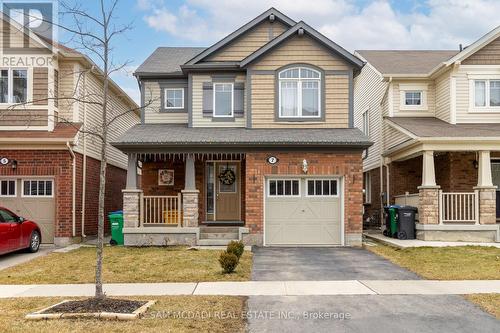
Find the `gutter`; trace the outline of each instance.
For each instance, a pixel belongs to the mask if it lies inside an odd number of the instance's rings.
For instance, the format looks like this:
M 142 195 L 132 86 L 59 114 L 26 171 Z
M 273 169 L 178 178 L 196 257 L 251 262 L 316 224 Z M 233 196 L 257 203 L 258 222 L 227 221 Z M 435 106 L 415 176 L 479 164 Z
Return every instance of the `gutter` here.
M 87 157 L 86 148 L 87 148 L 86 143 L 86 136 L 84 133 L 82 140 L 83 150 L 82 183 L 82 197 L 81 220 L 81 237 L 86 239 L 85 230 L 85 217 L 86 195 L 86 174 L 87 170 L 86 161 Z M 83 103 L 83 126 L 85 129 L 86 123 L 86 109 L 87 103 Z M 83 77 L 83 84 L 84 92 L 86 89 L 86 74 Z
M 76 196 L 76 157 L 73 150 L 72 149 L 70 144 L 69 141 L 66 144 L 72 158 L 72 237 L 76 237 L 76 215 L 75 206 Z

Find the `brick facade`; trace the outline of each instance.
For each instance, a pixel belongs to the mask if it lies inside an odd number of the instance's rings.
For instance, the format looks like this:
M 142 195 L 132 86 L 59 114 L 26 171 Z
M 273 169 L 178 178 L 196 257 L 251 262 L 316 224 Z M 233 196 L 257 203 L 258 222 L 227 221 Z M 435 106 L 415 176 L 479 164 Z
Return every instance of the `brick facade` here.
M 0 167 L 0 176 L 16 176 L 20 178 L 34 176 L 46 176 L 54 178 L 54 193 L 56 206 L 54 236 L 58 238 L 67 238 L 72 237 L 72 157 L 67 149 L 59 150 L 0 150 L 0 156 L 4 156 L 17 161 L 17 167 L 14 171 L 10 165 Z M 85 235 L 97 235 L 97 228 L 99 171 L 100 161 L 87 157 L 86 184 Z M 122 209 L 122 195 L 121 191 L 125 186 L 127 171 L 108 164 L 107 173 L 106 196 L 105 208 L 106 214 L 111 211 Z M 76 212 L 75 217 L 77 237 L 81 236 L 81 220 L 83 184 L 83 158 L 81 154 L 75 153 L 76 163 Z M 109 233 L 109 224 L 106 218 L 105 227 L 105 233 Z
M 362 176 L 361 152 L 316 153 L 304 152 L 292 152 L 288 153 L 272 152 L 264 152 L 260 153 L 246 153 L 246 187 L 245 198 L 246 202 L 245 217 L 245 222 L 251 234 L 263 234 L 263 220 L 264 180 L 266 175 L 303 175 L 302 164 L 303 159 L 308 160 L 308 175 L 333 175 L 344 176 L 344 208 L 345 214 L 344 219 L 346 236 L 351 235 L 360 235 L 362 231 L 362 187 L 363 183 Z M 266 158 L 270 155 L 277 156 L 279 160 L 278 164 L 273 166 L 267 163 Z

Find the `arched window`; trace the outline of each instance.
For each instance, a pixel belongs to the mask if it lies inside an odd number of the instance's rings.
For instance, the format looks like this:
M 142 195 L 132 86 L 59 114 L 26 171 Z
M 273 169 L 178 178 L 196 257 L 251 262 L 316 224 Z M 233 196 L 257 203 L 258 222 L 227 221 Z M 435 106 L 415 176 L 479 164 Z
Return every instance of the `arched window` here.
M 288 68 L 279 72 L 279 118 L 317 118 L 321 117 L 321 72 L 307 67 L 299 67 Z

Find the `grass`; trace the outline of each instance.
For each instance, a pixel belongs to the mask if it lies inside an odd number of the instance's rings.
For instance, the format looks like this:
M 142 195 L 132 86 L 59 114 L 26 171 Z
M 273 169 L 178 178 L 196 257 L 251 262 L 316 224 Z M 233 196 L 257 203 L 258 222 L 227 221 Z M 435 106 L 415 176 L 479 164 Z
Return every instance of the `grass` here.
M 498 319 L 500 320 L 500 294 L 473 294 L 471 295 L 466 295 L 465 298 L 477 304 L 486 311 L 490 313 Z
M 365 247 L 369 250 L 383 257 L 400 266 L 408 269 L 427 279 L 436 280 L 491 280 L 500 279 L 500 248 L 490 247 L 467 246 L 459 247 L 427 247 L 400 249 L 384 245 Z
M 70 319 L 30 321 L 23 318 L 26 314 L 56 303 L 64 298 L 21 298 L 0 300 L 0 332 L 89 332 L 89 328 L 93 332 L 118 332 L 122 333 L 149 332 L 244 332 L 246 323 L 241 314 L 245 309 L 245 298 L 241 297 L 213 296 L 170 296 L 166 297 L 134 297 L 133 300 L 148 300 L 153 299 L 157 301 L 148 311 L 143 318 L 132 321 L 99 320 L 95 319 Z M 175 313 L 185 310 L 185 318 L 174 318 Z M 201 314 L 194 318 L 186 318 L 189 314 Z M 212 317 L 201 317 L 203 313 Z
M 123 247 L 105 247 L 104 251 L 103 274 L 104 283 L 151 282 L 184 282 L 215 281 L 242 281 L 249 280 L 252 266 L 252 254 L 246 250 L 235 271 L 231 274 L 223 274 L 218 261 L 220 251 L 208 250 L 189 250 L 184 247 L 147 247 L 143 248 Z M 52 284 L 75 283 L 94 283 L 96 248 L 88 247 L 83 247 L 66 253 L 53 253 L 13 267 L 0 271 L 0 284 Z

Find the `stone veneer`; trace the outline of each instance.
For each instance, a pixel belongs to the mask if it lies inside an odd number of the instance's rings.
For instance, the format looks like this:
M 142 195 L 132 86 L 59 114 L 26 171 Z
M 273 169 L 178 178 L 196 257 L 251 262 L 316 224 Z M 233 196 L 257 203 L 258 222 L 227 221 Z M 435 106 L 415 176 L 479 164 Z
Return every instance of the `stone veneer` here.
M 140 210 L 140 197 L 142 193 L 142 190 L 130 189 L 124 189 L 123 192 L 123 210 L 124 224 L 124 228 L 133 228 L 138 227 L 140 218 L 139 214 Z
M 439 186 L 434 187 L 419 187 L 419 223 L 424 224 L 439 224 Z
M 496 224 L 496 187 L 476 187 L 479 193 L 479 220 L 480 224 Z
M 182 195 L 183 217 L 183 227 L 198 227 L 199 211 L 199 190 L 181 190 Z

